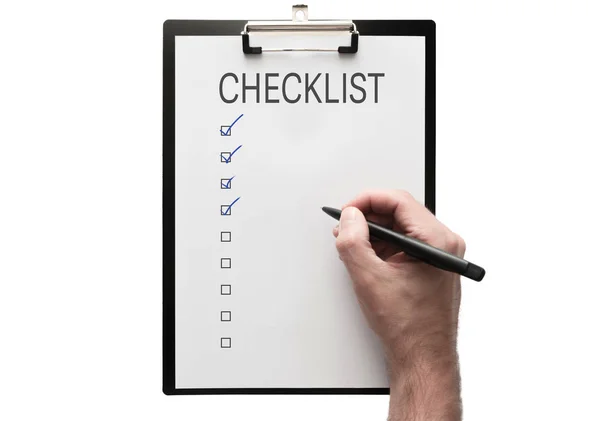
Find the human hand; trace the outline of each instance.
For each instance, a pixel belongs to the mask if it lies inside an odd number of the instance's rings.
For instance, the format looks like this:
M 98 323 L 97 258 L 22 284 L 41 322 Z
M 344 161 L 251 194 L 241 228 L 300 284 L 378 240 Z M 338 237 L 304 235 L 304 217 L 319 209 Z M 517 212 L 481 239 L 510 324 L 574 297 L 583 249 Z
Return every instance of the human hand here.
M 339 225 L 334 230 L 338 252 L 350 275 L 360 305 L 371 327 L 381 339 L 387 360 L 392 394 L 391 406 L 395 402 L 405 410 L 413 404 L 402 400 L 409 394 L 422 403 L 416 404 L 433 410 L 440 405 L 454 408 L 456 417 L 443 419 L 460 419 L 460 407 L 458 364 L 456 349 L 457 324 L 460 301 L 460 279 L 459 275 L 436 268 L 408 256 L 393 246 L 370 238 L 366 219 L 417 239 L 461 257 L 465 254 L 465 241 L 440 222 L 408 193 L 403 191 L 370 191 L 360 195 L 344 206 Z M 414 417 L 393 419 L 421 419 Z M 430 402 L 426 406 L 422 401 Z

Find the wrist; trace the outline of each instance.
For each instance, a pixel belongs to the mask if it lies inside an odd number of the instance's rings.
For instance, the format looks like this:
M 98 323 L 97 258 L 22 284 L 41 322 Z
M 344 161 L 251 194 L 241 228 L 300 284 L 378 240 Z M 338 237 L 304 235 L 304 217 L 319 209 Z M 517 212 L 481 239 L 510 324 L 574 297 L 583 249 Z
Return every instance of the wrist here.
M 459 369 L 455 341 L 449 341 L 445 343 L 439 341 L 435 343 L 420 344 L 402 348 L 388 358 L 388 367 L 390 374 L 390 421 L 451 420 L 461 420 L 460 381 Z
M 455 366 L 458 362 L 456 334 L 456 327 L 448 326 L 436 330 L 416 329 L 419 333 L 415 333 L 415 330 L 406 330 L 402 333 L 401 337 L 394 341 L 388 342 L 389 346 L 386 350 L 386 357 L 391 377 L 408 370 L 412 370 L 427 369 L 431 370 L 444 369 L 449 366 Z

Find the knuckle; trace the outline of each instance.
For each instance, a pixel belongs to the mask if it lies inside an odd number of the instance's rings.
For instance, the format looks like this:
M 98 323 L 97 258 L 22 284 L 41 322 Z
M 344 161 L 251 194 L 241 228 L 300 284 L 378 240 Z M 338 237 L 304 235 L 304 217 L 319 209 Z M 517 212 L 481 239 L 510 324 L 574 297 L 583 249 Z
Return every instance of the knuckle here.
M 437 229 L 436 227 L 415 225 L 417 226 L 411 227 L 409 235 L 414 237 L 424 242 L 432 245 L 439 248 L 443 248 L 448 247 L 448 240 L 445 231 Z
M 396 190 L 396 195 L 399 200 L 404 203 L 405 203 L 415 199 L 413 197 L 408 191 L 404 190 Z
M 446 238 L 446 247 L 450 252 L 457 253 L 464 253 L 466 246 L 464 239 L 460 236 L 454 233 L 450 233 Z
M 457 235 L 459 244 L 459 249 L 463 254 L 466 250 L 466 243 L 464 239 L 461 236 Z
M 451 252 L 456 252 L 458 247 L 458 241 L 457 237 L 453 234 L 448 234 L 450 235 L 447 235 L 445 243 L 446 243 L 446 248 Z

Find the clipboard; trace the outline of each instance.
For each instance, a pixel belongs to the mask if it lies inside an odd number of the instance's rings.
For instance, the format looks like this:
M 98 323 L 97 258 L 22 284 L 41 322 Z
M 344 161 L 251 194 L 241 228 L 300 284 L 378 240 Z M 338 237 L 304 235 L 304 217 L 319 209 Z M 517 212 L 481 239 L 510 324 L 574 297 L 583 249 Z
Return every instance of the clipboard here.
M 169 395 L 219 394 L 389 394 L 389 387 L 385 385 L 363 387 L 349 383 L 299 381 L 286 384 L 280 381 L 236 381 L 224 387 L 222 381 L 215 385 L 202 383 L 203 375 L 195 375 L 202 387 L 197 387 L 193 381 L 181 381 L 182 375 L 178 370 L 184 365 L 178 360 L 182 354 L 181 336 L 183 329 L 177 325 L 183 317 L 179 309 L 178 294 L 178 254 L 183 250 L 175 248 L 178 243 L 177 216 L 181 209 L 176 206 L 183 189 L 178 184 L 182 178 L 178 165 L 178 143 L 177 97 L 177 53 L 176 39 L 208 39 L 212 37 L 227 37 L 239 44 L 238 54 L 248 60 L 258 60 L 271 54 L 293 54 L 294 60 L 302 60 L 304 54 L 322 54 L 336 56 L 357 56 L 363 53 L 364 41 L 377 37 L 402 37 L 422 39 L 424 43 L 424 87 L 422 149 L 423 202 L 430 211 L 435 212 L 435 25 L 434 21 L 390 20 L 309 21 L 306 6 L 293 6 L 293 21 L 197 20 L 167 20 L 164 24 L 163 57 L 163 392 Z M 348 42 L 336 46 L 318 47 L 289 46 L 285 44 L 285 35 L 321 33 L 343 33 Z M 204 357 L 234 350 L 238 341 L 229 337 L 216 338 L 202 342 L 202 346 L 214 347 Z M 220 136 L 227 140 L 240 132 L 247 115 L 234 123 L 220 124 Z M 270 48 L 260 44 L 254 35 L 264 33 L 282 35 L 282 47 Z M 220 282 L 220 297 L 216 291 L 214 301 L 231 295 L 232 284 Z M 222 258 L 219 270 L 232 268 L 232 258 Z M 231 311 L 221 311 L 221 323 L 230 322 L 227 327 L 231 326 Z M 224 156 L 221 152 L 221 164 L 231 163 L 233 150 Z M 209 63 L 217 57 L 203 57 L 204 62 Z M 220 216 L 227 216 L 227 210 L 221 210 Z M 275 367 L 264 367 L 265 374 Z M 298 11 L 303 11 L 304 17 L 298 18 Z M 228 231 L 221 231 L 221 242 L 225 242 L 222 235 Z M 196 354 L 189 350 L 192 361 Z M 230 232 L 224 239 L 233 239 Z M 216 378 L 226 380 L 227 374 Z

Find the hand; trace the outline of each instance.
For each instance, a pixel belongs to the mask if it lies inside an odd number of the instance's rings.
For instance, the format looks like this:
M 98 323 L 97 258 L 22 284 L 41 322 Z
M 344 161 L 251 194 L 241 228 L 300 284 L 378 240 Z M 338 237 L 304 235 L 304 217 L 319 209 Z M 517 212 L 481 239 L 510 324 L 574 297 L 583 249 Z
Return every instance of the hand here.
M 371 327 L 382 341 L 388 365 L 391 393 L 390 420 L 442 419 L 460 420 L 460 403 L 458 361 L 456 351 L 457 324 L 460 301 L 460 275 L 441 270 L 412 258 L 389 244 L 370 239 L 366 219 L 425 242 L 461 257 L 465 254 L 465 241 L 440 222 L 408 193 L 403 191 L 370 191 L 362 194 L 344 206 L 339 225 L 334 230 L 338 252 L 350 275 L 360 306 Z

